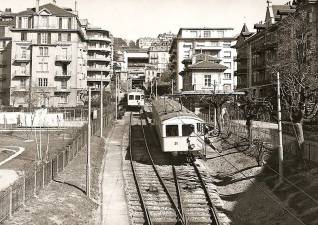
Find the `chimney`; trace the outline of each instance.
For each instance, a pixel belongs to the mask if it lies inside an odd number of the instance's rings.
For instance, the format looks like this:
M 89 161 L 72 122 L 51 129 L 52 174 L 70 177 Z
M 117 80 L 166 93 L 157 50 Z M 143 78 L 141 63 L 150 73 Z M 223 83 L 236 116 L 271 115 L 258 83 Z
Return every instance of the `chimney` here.
M 75 0 L 74 7 L 74 11 L 77 12 L 77 1 Z
M 5 8 L 5 12 L 7 13 L 11 13 L 11 8 Z
M 53 0 L 52 2 L 55 6 L 57 4 L 56 0 Z
M 36 0 L 36 9 L 35 7 L 36 12 L 39 12 L 39 8 L 40 0 Z

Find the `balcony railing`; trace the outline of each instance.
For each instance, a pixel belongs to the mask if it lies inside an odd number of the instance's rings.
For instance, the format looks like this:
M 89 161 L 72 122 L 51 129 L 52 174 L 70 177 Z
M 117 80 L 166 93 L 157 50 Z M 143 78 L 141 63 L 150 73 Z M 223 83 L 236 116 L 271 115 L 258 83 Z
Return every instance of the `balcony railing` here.
M 68 63 L 72 61 L 72 56 L 70 55 L 57 55 L 56 57 L 56 61 L 59 62 L 64 62 Z
M 96 46 L 90 45 L 92 46 L 88 46 L 88 50 L 99 51 L 110 52 L 111 50 L 112 49 L 108 46 Z
M 25 71 L 15 70 L 13 73 L 13 77 L 30 77 L 30 72 L 29 71 Z
M 110 80 L 109 76 L 105 77 L 106 76 L 96 75 L 94 76 L 89 76 L 87 77 L 87 81 L 94 82 L 102 82 L 100 81 L 106 82 L 110 82 Z
M 86 59 L 93 61 L 109 61 L 107 62 L 111 61 L 111 59 L 108 55 L 108 57 L 98 56 L 88 56 L 88 58 Z
M 93 35 L 88 35 L 88 39 L 90 40 L 94 40 L 101 41 L 111 42 L 111 39 L 107 37 L 103 36 Z
M 27 85 L 20 85 L 18 86 L 12 86 L 11 89 L 12 91 L 17 92 L 25 92 L 29 91 L 29 86 Z
M 30 60 L 30 54 L 24 54 L 26 55 L 22 54 L 16 54 L 14 57 L 14 61 L 17 62 L 29 62 Z
M 95 67 L 91 66 L 87 68 L 87 71 L 99 71 L 110 72 L 110 67 L 101 67 L 103 66 L 99 67 Z
M 55 77 L 55 78 L 62 79 L 67 79 L 71 78 L 71 72 L 64 73 L 62 72 L 56 72 Z
M 56 29 L 60 28 L 56 25 L 48 24 L 46 25 L 35 25 L 34 24 L 33 29 Z
M 59 87 L 58 87 L 53 91 L 56 93 L 70 93 L 71 91 L 70 87 L 66 86 L 67 87 L 63 86 L 65 87 L 61 86 Z

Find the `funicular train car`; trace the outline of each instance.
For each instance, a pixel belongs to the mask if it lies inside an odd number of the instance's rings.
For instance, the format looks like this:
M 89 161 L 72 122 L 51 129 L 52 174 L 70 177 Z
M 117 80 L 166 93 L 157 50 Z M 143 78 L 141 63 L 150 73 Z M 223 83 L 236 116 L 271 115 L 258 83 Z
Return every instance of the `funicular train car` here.
M 144 91 L 141 89 L 133 89 L 129 91 L 127 95 L 127 102 L 128 108 L 140 108 L 144 107 Z
M 184 107 L 179 103 L 173 100 L 166 98 L 154 100 L 152 105 L 153 105 L 152 111 L 153 121 L 154 125 L 160 141 L 161 147 L 163 152 L 169 152 L 175 155 L 189 153 L 189 151 L 200 151 L 204 149 L 204 121 L 189 110 Z

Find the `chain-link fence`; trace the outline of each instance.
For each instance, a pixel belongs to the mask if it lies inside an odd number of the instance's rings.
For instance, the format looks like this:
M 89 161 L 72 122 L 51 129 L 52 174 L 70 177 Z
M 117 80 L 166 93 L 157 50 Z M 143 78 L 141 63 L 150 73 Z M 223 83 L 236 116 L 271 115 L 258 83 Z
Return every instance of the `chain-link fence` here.
M 0 223 L 9 217 L 20 207 L 24 205 L 26 201 L 30 199 L 39 193 L 41 189 L 48 185 L 58 174 L 64 170 L 64 169 L 77 154 L 87 148 L 87 124 L 80 129 L 78 131 L 72 143 L 61 150 L 56 156 L 52 157 L 49 161 L 36 164 L 31 168 L 29 170 L 25 171 L 23 176 L 22 176 L 13 184 L 11 186 L 0 192 Z M 114 118 L 114 114 L 108 112 L 103 115 L 103 124 L 105 127 L 111 125 Z M 100 119 L 92 120 L 92 134 L 96 133 L 100 128 L 100 121 Z

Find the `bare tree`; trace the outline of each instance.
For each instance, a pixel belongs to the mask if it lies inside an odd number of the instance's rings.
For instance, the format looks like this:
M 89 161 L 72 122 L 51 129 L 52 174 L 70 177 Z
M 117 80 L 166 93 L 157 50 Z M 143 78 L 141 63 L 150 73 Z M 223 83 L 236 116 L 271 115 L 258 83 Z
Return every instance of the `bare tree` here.
M 312 120 L 316 116 L 318 109 L 318 86 L 317 65 L 316 61 L 317 55 L 317 47 L 316 42 L 313 38 L 309 13 L 303 9 L 299 9 L 295 12 L 287 16 L 280 22 L 277 33 L 277 45 L 276 56 L 271 63 L 271 69 L 274 76 L 278 71 L 281 76 L 281 87 L 283 106 L 288 113 L 290 120 L 294 125 L 295 131 L 299 148 L 298 149 L 298 159 L 302 159 L 303 155 L 304 145 L 303 122 Z

